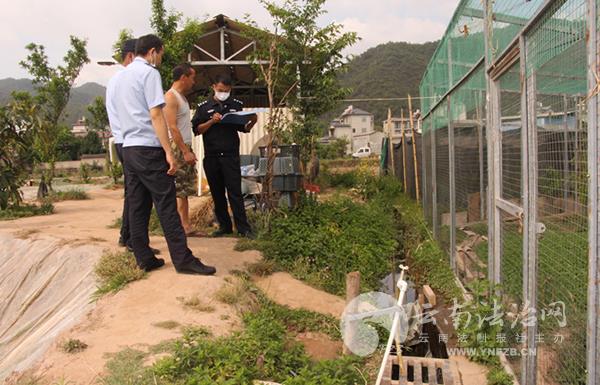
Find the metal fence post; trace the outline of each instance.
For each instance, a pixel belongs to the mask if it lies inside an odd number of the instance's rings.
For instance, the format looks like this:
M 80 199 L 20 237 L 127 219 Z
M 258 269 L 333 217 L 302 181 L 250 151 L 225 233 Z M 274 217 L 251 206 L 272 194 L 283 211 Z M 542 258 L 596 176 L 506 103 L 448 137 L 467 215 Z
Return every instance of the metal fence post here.
M 422 132 L 421 137 L 421 173 L 422 177 L 421 181 L 422 201 L 422 205 L 424 213 L 427 213 L 430 204 L 428 198 L 428 194 L 426 188 L 426 183 L 428 176 L 426 162 L 426 148 L 425 144 L 427 135 L 424 129 L 425 122 L 421 121 Z
M 439 226 L 437 212 L 438 208 L 437 201 L 437 174 L 436 155 L 437 151 L 436 146 L 435 119 L 435 115 L 432 114 L 430 136 L 432 149 L 431 153 L 432 163 L 432 174 L 431 178 L 432 184 L 432 213 L 433 235 L 435 240 L 439 241 Z
M 492 62 L 491 51 L 491 40 L 493 25 L 493 2 L 490 0 L 484 0 L 484 12 L 485 56 L 486 98 L 486 105 L 487 139 L 486 143 L 488 151 L 488 192 L 487 196 L 488 228 L 488 279 L 495 284 L 500 284 L 500 260 L 501 240 L 500 238 L 501 224 L 498 210 L 496 206 L 496 199 L 499 195 L 500 169 L 500 155 L 497 150 L 499 146 L 500 137 L 499 133 L 499 94 L 497 85 L 493 79 L 489 76 L 488 70 Z
M 524 36 L 520 36 L 519 40 L 520 52 L 520 70 L 522 82 L 521 87 L 521 128 L 522 138 L 521 142 L 522 150 L 522 184 L 524 225 L 523 230 L 523 296 L 526 306 L 536 312 L 537 308 L 537 226 L 537 170 L 538 166 L 537 155 L 536 92 L 535 71 L 527 77 L 527 48 Z M 537 370 L 537 355 L 529 354 L 522 358 L 522 365 L 521 384 L 536 384 Z M 531 349 L 536 349 L 537 322 L 525 326 L 526 348 Z
M 477 127 L 478 139 L 479 173 L 480 178 L 479 179 L 480 187 L 479 185 L 480 197 L 480 219 L 482 222 L 485 217 L 485 192 L 484 171 L 485 173 L 484 164 L 484 138 L 483 133 L 484 127 L 483 118 L 482 105 L 484 98 L 483 92 L 478 94 L 477 113 Z
M 588 100 L 588 167 L 589 179 L 588 190 L 589 240 L 588 295 L 587 340 L 587 385 L 595 385 L 600 383 L 600 354 L 598 344 L 600 336 L 600 323 L 597 316 L 600 311 L 600 295 L 599 290 L 600 278 L 599 273 L 600 269 L 599 262 L 599 216 L 599 198 L 598 187 L 599 163 L 598 152 L 600 146 L 598 132 L 598 96 L 596 92 L 598 85 L 596 78 L 598 70 L 598 17 L 597 0 L 587 0 L 587 32 L 588 80 L 588 90 L 591 95 Z
M 564 141 L 563 146 L 563 177 L 564 181 L 563 190 L 563 208 L 564 212 L 567 212 L 568 203 L 567 203 L 569 187 L 569 163 L 568 156 L 569 130 L 567 117 L 568 105 L 567 97 L 566 93 L 563 97 L 563 138 Z
M 448 129 L 449 162 L 449 177 L 450 211 L 451 218 L 450 229 L 450 261 L 451 267 L 456 273 L 456 260 L 455 256 L 456 248 L 456 202 L 455 167 L 455 155 L 454 132 L 454 126 L 452 121 L 451 100 L 451 96 L 448 96 L 447 101 Z

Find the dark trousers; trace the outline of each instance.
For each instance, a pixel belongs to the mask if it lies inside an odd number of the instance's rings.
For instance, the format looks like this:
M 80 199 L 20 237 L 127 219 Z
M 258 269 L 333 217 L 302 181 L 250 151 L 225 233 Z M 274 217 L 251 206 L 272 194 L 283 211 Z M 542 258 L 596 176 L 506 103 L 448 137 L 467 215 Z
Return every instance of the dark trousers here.
M 232 222 L 228 212 L 227 199 L 232 210 L 235 223 L 238 233 L 243 234 L 249 232 L 251 229 L 248 223 L 241 189 L 241 179 L 240 160 L 239 156 L 206 156 L 203 161 L 203 165 L 215 207 L 215 213 L 221 229 L 228 232 L 232 232 Z
M 128 211 L 129 213 L 129 206 L 127 200 L 127 179 L 124 171 L 123 150 L 122 143 L 118 143 L 120 144 L 115 144 L 117 156 L 123 167 L 124 185 L 124 199 L 122 215 L 122 222 L 120 232 L 120 241 L 127 245 L 130 241 L 129 218 Z
M 155 147 L 134 146 L 123 148 L 123 154 L 127 184 L 127 197 L 129 208 L 129 220 L 132 246 L 138 265 L 143 266 L 155 256 L 149 247 L 148 226 L 153 202 L 154 203 L 167 243 L 173 264 L 177 268 L 191 262 L 194 258 L 191 251 L 187 246 L 187 240 L 177 210 L 174 177 L 167 175 L 168 166 L 163 149 Z

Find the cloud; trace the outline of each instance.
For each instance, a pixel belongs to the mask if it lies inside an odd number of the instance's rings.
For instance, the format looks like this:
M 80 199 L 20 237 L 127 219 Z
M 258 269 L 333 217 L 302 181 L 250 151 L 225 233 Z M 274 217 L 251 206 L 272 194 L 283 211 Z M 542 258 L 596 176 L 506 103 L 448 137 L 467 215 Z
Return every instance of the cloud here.
M 418 43 L 437 40 L 443 35 L 446 25 L 442 23 L 424 19 L 408 18 L 389 16 L 380 19 L 378 23 L 367 22 L 356 18 L 349 18 L 340 21 L 344 26 L 347 31 L 355 31 L 361 39 L 350 49 L 350 53 L 357 54 L 363 52 L 367 49 L 382 43 L 390 42 L 403 41 Z M 398 26 L 393 29 L 392 26 Z

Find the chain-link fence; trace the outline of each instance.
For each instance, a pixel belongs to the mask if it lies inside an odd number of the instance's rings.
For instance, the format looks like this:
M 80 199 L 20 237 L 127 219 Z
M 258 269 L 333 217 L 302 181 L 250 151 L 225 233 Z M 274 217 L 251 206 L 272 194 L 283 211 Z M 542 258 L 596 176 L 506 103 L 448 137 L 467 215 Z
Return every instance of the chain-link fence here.
M 503 320 L 508 326 L 502 336 L 505 346 L 535 350 L 536 354 L 508 356 L 508 362 L 522 384 L 600 384 L 598 341 L 600 335 L 598 278 L 599 198 L 598 82 L 598 41 L 600 0 L 462 0 L 421 81 L 422 137 L 418 151 L 424 213 L 457 276 L 465 285 L 486 278 L 499 285 L 505 312 Z M 396 159 L 413 154 L 395 146 Z M 415 183 L 412 172 L 406 182 L 407 188 Z

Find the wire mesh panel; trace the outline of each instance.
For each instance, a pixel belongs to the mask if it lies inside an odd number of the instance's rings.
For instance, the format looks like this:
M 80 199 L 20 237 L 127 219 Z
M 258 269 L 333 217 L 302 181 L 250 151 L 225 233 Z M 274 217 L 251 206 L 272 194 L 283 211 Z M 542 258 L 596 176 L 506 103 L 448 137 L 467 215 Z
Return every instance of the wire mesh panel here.
M 436 172 L 437 194 L 437 219 L 440 226 L 439 240 L 444 250 L 449 254 L 450 242 L 450 199 L 449 176 L 450 171 L 449 164 L 448 127 L 443 127 L 435 131 L 436 147 Z
M 424 131 L 422 144 L 423 148 L 421 165 L 423 170 L 422 172 L 423 180 L 423 207 L 425 219 L 430 226 L 433 224 L 432 215 L 432 180 L 431 153 L 431 131 L 425 132 Z M 428 120 L 423 122 L 423 124 L 430 124 L 430 120 Z
M 485 198 L 486 187 L 483 178 L 485 171 L 484 161 L 486 156 L 484 141 L 485 93 L 485 80 L 482 66 L 472 77 L 450 95 L 451 104 L 450 108 L 452 125 L 454 129 L 454 144 L 455 162 L 454 166 L 455 180 L 455 198 L 456 206 L 455 219 L 456 249 L 455 253 L 457 272 L 460 278 L 466 285 L 475 280 L 485 279 L 487 273 L 487 239 L 487 226 L 484 221 L 485 217 Z
M 493 59 L 503 52 L 528 22 L 544 2 L 544 0 L 500 0 L 498 1 L 492 1 L 493 7 L 493 26 L 490 37 L 491 43 L 491 53 Z
M 521 155 L 521 131 L 522 127 L 521 120 L 521 103 L 519 63 L 511 67 L 509 71 L 500 78 L 499 85 L 501 89 L 500 100 L 501 125 L 500 129 L 501 145 L 501 197 L 520 205 L 522 202 L 521 190 L 522 178 Z
M 584 0 L 556 2 L 526 38 L 528 53 L 527 73 L 536 75 L 536 105 L 538 168 L 538 189 L 537 193 L 538 221 L 546 227 L 538 242 L 538 312 L 539 316 L 538 365 L 538 384 L 585 384 L 586 346 L 585 334 L 587 315 L 588 224 L 587 217 L 587 127 L 584 113 L 585 107 L 587 57 L 585 47 L 585 25 L 586 9 Z
M 501 198 L 511 202 L 517 206 L 522 206 L 522 140 L 521 135 L 522 127 L 521 120 L 520 63 L 516 63 L 497 81 L 500 88 L 500 128 L 500 146 L 501 150 L 500 175 Z M 515 315 L 519 313 L 524 303 L 523 292 L 523 225 L 522 216 L 500 210 L 500 225 L 500 269 L 502 300 L 511 315 L 507 317 L 505 325 L 506 343 L 511 348 L 522 348 L 524 331 L 521 324 Z M 518 355 L 512 355 L 508 358 L 518 378 L 520 370 L 522 357 Z

